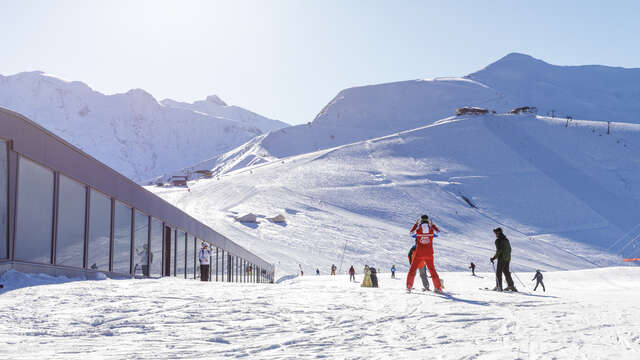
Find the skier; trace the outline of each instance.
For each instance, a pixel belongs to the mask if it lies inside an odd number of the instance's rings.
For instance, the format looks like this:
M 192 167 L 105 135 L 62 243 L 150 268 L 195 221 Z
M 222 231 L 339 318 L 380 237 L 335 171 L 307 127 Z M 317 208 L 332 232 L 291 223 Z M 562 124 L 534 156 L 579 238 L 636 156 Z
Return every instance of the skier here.
M 439 232 L 438 227 L 430 221 L 428 215 L 422 215 L 420 219 L 415 223 L 411 229 L 410 233 L 416 235 L 416 248 L 407 277 L 406 283 L 408 292 L 412 289 L 416 271 L 418 268 L 422 267 L 426 264 L 430 272 L 436 293 L 442 291 L 441 282 L 434 266 L 433 245 L 433 239 L 435 235 L 435 232 Z
M 332 263 L 331 270 L 331 275 L 336 275 L 336 272 L 337 268 L 334 263 L 333 265 Z
M 143 244 L 143 248 L 141 249 L 135 249 L 137 255 L 139 260 L 134 269 L 134 276 L 135 274 L 135 269 L 137 269 L 138 265 L 140 265 L 142 270 L 143 276 L 148 277 L 149 275 L 148 255 L 149 255 L 148 249 L 148 245 L 147 244 Z
M 426 266 L 423 266 L 419 268 L 420 279 L 421 278 L 423 286 L 423 291 L 431 290 L 430 289 L 427 273 L 426 275 Z M 413 255 L 416 249 L 416 245 L 413 245 L 408 254 L 409 262 L 411 266 Z
M 392 265 L 391 270 L 391 278 L 393 279 L 397 278 L 395 276 L 396 269 L 395 265 Z
M 364 271 L 364 276 L 363 281 L 361 285 L 361 287 L 371 287 L 373 286 L 371 278 L 371 271 L 367 264 L 366 266 L 365 264 Z
M 349 270 L 350 279 L 350 283 L 351 281 L 356 282 L 355 275 L 355 270 L 353 266 L 352 264 Z
M 502 229 L 499 227 L 493 230 L 496 237 L 495 243 L 496 249 L 496 254 L 489 260 L 493 263 L 497 258 L 498 262 L 496 269 L 496 279 L 497 283 L 494 289 L 496 291 L 502 291 L 502 274 L 504 274 L 508 286 L 503 290 L 508 290 L 518 292 L 514 285 L 509 268 L 511 257 L 511 248 L 509 240 L 503 233 Z
M 200 270 L 200 275 L 201 281 L 209 281 L 209 266 L 210 268 L 209 262 L 211 254 L 209 250 L 206 242 L 203 242 L 201 249 L 199 252 Z
M 371 275 L 370 274 L 372 285 L 372 287 L 377 288 L 378 288 L 378 283 L 377 272 L 375 267 L 371 267 L 370 269 Z
M 318 268 L 316 270 L 316 275 L 320 275 L 320 272 Z
M 540 270 L 536 270 L 536 272 L 533 279 L 531 280 L 537 280 L 536 284 L 534 288 L 534 290 L 535 292 L 539 284 L 540 285 L 541 285 L 543 289 L 543 292 L 547 292 L 546 291 L 543 281 L 543 275 L 542 275 Z
M 471 261 L 470 268 L 472 271 L 472 276 L 475 276 L 475 269 L 476 265 L 472 262 Z

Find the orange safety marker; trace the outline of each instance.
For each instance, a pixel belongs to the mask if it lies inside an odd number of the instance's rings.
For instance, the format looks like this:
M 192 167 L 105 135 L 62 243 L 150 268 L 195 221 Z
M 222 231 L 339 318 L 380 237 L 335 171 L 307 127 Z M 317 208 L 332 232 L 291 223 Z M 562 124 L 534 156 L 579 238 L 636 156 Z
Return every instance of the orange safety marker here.
M 625 262 L 640 261 L 640 258 L 631 258 L 629 259 L 623 259 L 624 263 Z

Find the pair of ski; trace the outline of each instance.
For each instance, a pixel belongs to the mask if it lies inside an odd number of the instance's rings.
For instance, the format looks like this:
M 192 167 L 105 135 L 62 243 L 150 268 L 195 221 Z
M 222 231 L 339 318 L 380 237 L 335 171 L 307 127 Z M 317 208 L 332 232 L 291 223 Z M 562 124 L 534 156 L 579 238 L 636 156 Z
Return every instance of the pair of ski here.
M 495 292 L 504 293 L 513 293 L 513 294 L 517 293 L 521 293 L 520 291 L 516 291 L 506 290 L 498 291 L 491 288 L 485 287 L 483 288 L 479 288 L 479 290 Z

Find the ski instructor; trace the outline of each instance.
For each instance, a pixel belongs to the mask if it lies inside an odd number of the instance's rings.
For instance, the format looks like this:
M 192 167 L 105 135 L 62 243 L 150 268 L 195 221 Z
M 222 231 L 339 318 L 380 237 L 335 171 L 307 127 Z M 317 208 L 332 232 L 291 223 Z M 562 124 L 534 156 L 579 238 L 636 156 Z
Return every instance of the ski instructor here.
M 435 233 L 440 231 L 437 226 L 430 221 L 428 215 L 422 215 L 420 219 L 414 224 L 410 231 L 412 236 L 415 234 L 416 242 L 416 248 L 407 277 L 406 283 L 407 287 L 407 291 L 411 291 L 416 273 L 417 269 L 426 265 L 431 275 L 434 287 L 436 292 L 441 292 L 442 290 L 440 279 L 434 267 L 433 244 L 433 240 Z

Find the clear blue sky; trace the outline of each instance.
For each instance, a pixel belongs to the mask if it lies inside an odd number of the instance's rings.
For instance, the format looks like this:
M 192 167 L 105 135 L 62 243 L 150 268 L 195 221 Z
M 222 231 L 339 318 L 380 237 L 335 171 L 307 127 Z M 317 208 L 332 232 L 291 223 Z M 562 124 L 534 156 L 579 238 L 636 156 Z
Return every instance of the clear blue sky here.
M 124 92 L 132 88 L 143 88 L 160 100 L 168 97 L 176 100 L 193 101 L 215 93 L 228 103 L 242 106 L 263 115 L 295 124 L 310 121 L 341 89 L 360 85 L 439 76 L 461 76 L 480 69 L 510 52 L 523 52 L 551 63 L 563 65 L 594 64 L 640 68 L 640 22 L 636 18 L 640 11 L 640 1 L 332 1 L 248 1 L 240 0 L 218 1 L 60 1 L 0 0 L 0 74 L 8 75 L 24 71 L 41 70 L 67 79 L 83 81 L 96 90 L 106 93 Z

